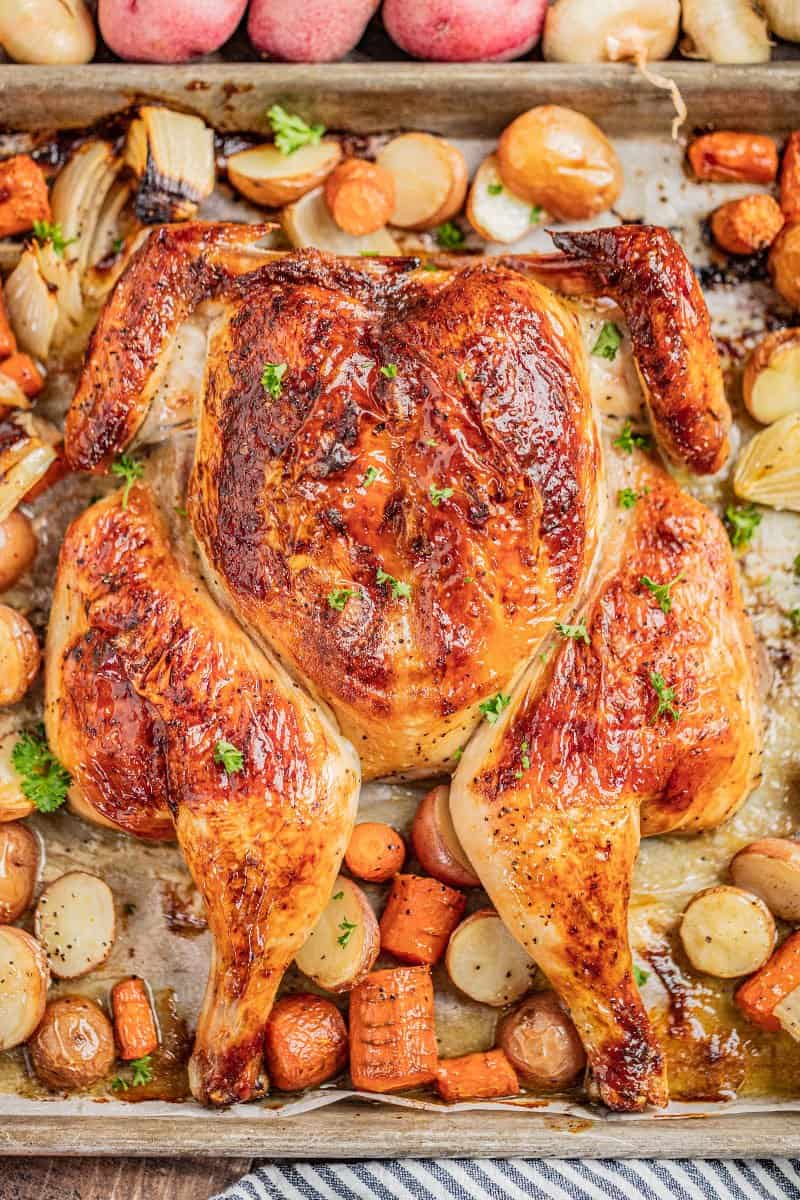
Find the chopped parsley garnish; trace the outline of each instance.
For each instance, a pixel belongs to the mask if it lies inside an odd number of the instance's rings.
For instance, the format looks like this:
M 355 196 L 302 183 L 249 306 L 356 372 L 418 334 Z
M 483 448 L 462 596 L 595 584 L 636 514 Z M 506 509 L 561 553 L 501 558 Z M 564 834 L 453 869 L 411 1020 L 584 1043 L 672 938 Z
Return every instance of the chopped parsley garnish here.
M 496 182 L 492 182 L 487 187 L 487 191 L 489 195 L 497 196 L 503 192 L 503 187 L 502 183 Z
M 457 380 L 462 386 L 466 384 L 467 379 L 466 372 L 462 369 L 458 369 L 457 374 Z
M 570 639 L 584 642 L 590 645 L 590 640 L 584 617 L 575 625 L 571 625 L 560 622 L 556 622 L 555 627 L 557 633 L 564 639 Z
M 796 577 L 800 578 L 800 552 L 793 561 L 793 573 Z
M 479 704 L 479 710 L 490 725 L 494 725 L 497 721 L 504 710 L 510 703 L 510 697 L 499 691 L 493 696 Z
M 345 891 L 341 890 L 333 895 L 332 899 L 336 901 L 343 899 Z
M 376 581 L 379 585 L 384 583 L 388 585 L 395 599 L 406 599 L 410 597 L 411 593 L 411 587 L 407 582 L 399 580 L 383 570 L 382 568 L 378 567 L 376 573 Z
M 380 367 L 380 374 L 389 380 L 396 378 L 399 369 L 395 363 L 391 363 Z
M 188 513 L 187 509 L 183 506 L 179 505 L 175 505 L 173 511 L 178 515 L 184 518 L 188 517 Z
M 533 205 L 530 210 L 529 223 L 533 225 L 537 224 L 540 222 L 542 215 L 542 208 L 538 205 Z
M 274 134 L 275 144 L 280 153 L 287 156 L 306 145 L 317 145 L 325 132 L 325 126 L 321 124 L 310 125 L 296 114 L 290 114 L 281 105 L 275 104 L 268 110 L 267 116 Z
M 361 482 L 361 486 L 365 488 L 369 487 L 378 477 L 378 470 L 374 465 L 370 465 L 367 469 Z
M 622 341 L 622 334 L 615 322 L 605 322 L 593 347 L 591 353 L 596 356 L 612 361 L 616 358 L 617 353 Z
M 618 491 L 617 497 L 618 505 L 624 509 L 630 509 L 634 507 L 640 497 L 638 493 L 632 488 L 626 487 Z
M 270 395 L 274 399 L 280 398 L 282 391 L 282 381 L 287 369 L 287 363 L 282 363 L 278 364 L 272 363 L 268 363 L 264 366 L 261 378 L 261 382 L 262 386 Z
M 682 579 L 684 573 L 682 570 L 674 579 L 664 584 L 658 584 L 650 577 L 646 575 L 642 576 L 640 581 L 642 585 L 650 591 L 656 600 L 662 612 L 666 614 L 670 614 L 672 607 L 672 601 L 670 593 L 671 589 Z
M 359 251 L 361 257 L 379 257 L 381 252 L 374 250 L 363 250 L 363 249 Z
M 127 1091 L 131 1086 L 140 1087 L 152 1081 L 152 1074 L 151 1055 L 147 1055 L 136 1059 L 131 1060 L 128 1064 L 133 1073 L 130 1081 L 121 1076 L 116 1076 L 111 1082 L 112 1089 L 116 1091 Z
M 730 505 L 725 509 L 724 522 L 733 548 L 740 548 L 749 544 L 757 528 L 762 520 L 762 515 L 754 505 Z
M 244 757 L 243 753 L 229 741 L 222 739 L 216 743 L 213 757 L 216 764 L 221 765 L 227 774 L 237 773 L 243 769 Z
M 674 704 L 676 697 L 675 689 L 667 686 L 663 676 L 658 672 L 651 672 L 650 681 L 658 699 L 658 706 L 649 723 L 653 724 L 663 715 L 668 715 L 676 722 L 679 718 L 679 711 Z
M 464 747 L 458 747 L 453 754 L 453 760 L 457 763 L 461 760 L 464 751 Z
M 651 443 L 649 435 L 634 432 L 629 421 L 625 421 L 622 430 L 618 436 L 613 442 L 614 446 L 627 454 L 631 454 L 634 448 L 649 449 Z
M 529 743 L 527 740 L 523 740 L 520 747 L 521 753 L 521 763 L 524 770 L 528 770 L 530 768 L 531 762 L 529 754 Z
M 422 269 L 429 271 L 437 271 L 441 269 L 436 263 L 428 260 L 422 263 Z
M 353 933 L 357 927 L 357 923 L 352 923 L 345 917 L 337 928 L 343 931 L 337 939 L 338 944 L 342 948 L 346 947 Z
M 123 237 L 118 237 L 113 240 L 112 249 L 114 254 L 118 255 L 122 251 L 124 244 Z
M 111 474 L 124 479 L 121 506 L 123 510 L 127 509 L 130 492 L 136 480 L 141 479 L 144 474 L 144 463 L 126 454 L 122 454 L 111 466 Z
M 642 987 L 650 977 L 650 972 L 634 964 L 633 971 L 634 978 L 638 987 Z
M 465 241 L 465 236 L 461 229 L 452 221 L 447 221 L 437 228 L 435 236 L 439 246 L 445 249 L 453 249 L 461 247 Z
M 795 634 L 800 633 L 800 607 L 793 607 L 787 614 L 787 615 L 792 627 L 792 632 Z
M 22 732 L 12 750 L 12 763 L 21 780 L 21 789 L 26 798 L 42 813 L 54 813 L 65 801 L 72 781 L 70 775 L 49 749 L 43 724 L 34 729 Z
M 432 484 L 429 490 L 429 496 L 433 506 L 438 507 L 442 501 L 450 498 L 453 494 L 453 487 L 439 488 Z
M 69 245 L 77 241 L 77 237 L 64 238 L 60 223 L 40 220 L 35 220 L 32 226 L 34 239 L 42 245 L 49 243 L 58 257 L 63 257 L 65 248 Z
M 329 607 L 339 612 L 343 611 L 348 601 L 355 593 L 354 589 L 346 588 L 332 589 L 328 595 L 327 600 Z

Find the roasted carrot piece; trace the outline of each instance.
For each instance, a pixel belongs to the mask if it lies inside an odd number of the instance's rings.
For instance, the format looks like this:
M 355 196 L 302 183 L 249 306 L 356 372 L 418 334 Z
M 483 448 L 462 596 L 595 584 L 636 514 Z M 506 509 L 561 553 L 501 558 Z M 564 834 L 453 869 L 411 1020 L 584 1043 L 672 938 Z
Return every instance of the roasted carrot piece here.
M 800 932 L 796 932 L 786 939 L 759 971 L 739 987 L 735 995 L 735 1003 L 751 1021 L 767 1030 L 778 1031 L 782 1026 L 773 1014 L 776 1007 L 790 993 L 800 986 Z
M 366 235 L 380 229 L 391 217 L 395 201 L 395 188 L 392 176 L 376 163 L 356 158 L 348 158 L 339 163 L 326 180 L 324 194 L 328 208 L 335 222 L 340 228 L 354 236 Z
M 320 1084 L 340 1072 L 347 1061 L 347 1033 L 342 1015 L 331 1001 L 313 994 L 299 993 L 282 997 L 274 1006 L 267 1023 L 265 1035 L 265 1055 L 271 1084 L 283 1091 L 296 1091 Z
M 15 337 L 9 321 L 8 315 L 3 295 L 2 289 L 0 286 L 0 358 L 6 358 L 15 353 L 17 347 Z
M 734 181 L 764 184 L 770 183 L 776 178 L 778 167 L 778 157 L 776 143 L 769 136 L 735 131 L 720 131 L 700 136 L 691 142 L 688 149 L 688 158 L 695 174 L 699 180 L 716 181 Z
M 44 385 L 44 379 L 33 360 L 26 353 L 18 352 L 11 355 L 0 362 L 0 371 L 14 380 L 27 397 L 33 397 L 41 391 Z
M 30 230 L 36 220 L 50 221 L 51 213 L 46 180 L 39 166 L 27 155 L 18 155 L 0 163 L 0 238 Z
M 350 1075 L 355 1088 L 383 1093 L 417 1086 L 434 1080 L 437 1061 L 437 1051 L 434 1022 L 434 995 L 429 969 L 421 967 L 402 967 L 373 972 L 352 991 L 350 998 Z
M 400 874 L 395 877 L 390 895 L 380 921 L 381 946 L 383 950 L 406 962 L 431 965 L 438 961 L 445 949 L 449 938 L 461 918 L 465 905 L 464 894 L 436 880 L 424 877 Z
M 399 833 L 387 824 L 376 822 L 366 822 L 355 826 L 345 856 L 345 863 L 350 872 L 358 878 L 372 882 L 383 882 L 395 875 L 402 867 L 405 857 L 405 848 L 403 840 Z
M 783 227 L 784 217 L 780 207 L 774 198 L 764 193 L 760 193 L 727 202 L 713 212 L 710 223 L 712 235 L 719 246 L 728 253 L 739 255 L 749 255 L 771 245 Z
M 784 152 L 780 175 L 780 205 L 786 219 L 793 222 L 800 220 L 800 131 L 794 131 L 789 137 Z
M 158 1047 L 159 1038 L 146 986 L 139 977 L 131 977 L 116 984 L 112 990 L 111 999 L 116 1039 L 120 1058 L 127 1061 L 140 1058 L 150 1054 Z
M 502 1049 L 495 1049 L 490 1051 L 474 1053 L 452 1059 L 440 1060 L 436 1072 L 436 1087 L 442 1098 L 449 1103 L 474 1099 L 488 1099 L 519 1094 L 520 1088 L 516 1072 Z

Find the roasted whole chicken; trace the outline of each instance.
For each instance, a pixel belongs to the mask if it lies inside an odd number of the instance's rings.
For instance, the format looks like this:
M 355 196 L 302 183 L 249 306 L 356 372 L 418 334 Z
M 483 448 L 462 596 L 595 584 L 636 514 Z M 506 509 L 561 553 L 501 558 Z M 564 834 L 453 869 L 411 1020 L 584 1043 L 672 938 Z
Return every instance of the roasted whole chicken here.
M 220 1105 L 263 1093 L 262 1031 L 280 979 L 327 903 L 357 808 L 360 777 L 414 778 L 452 771 L 451 812 L 464 847 L 499 913 L 540 965 L 577 1023 L 598 1097 L 613 1109 L 634 1110 L 668 1099 L 662 1056 L 634 981 L 626 926 L 631 873 L 641 833 L 694 832 L 725 819 L 745 799 L 759 772 L 760 715 L 753 641 L 721 523 L 645 452 L 604 451 L 577 316 L 565 293 L 610 297 L 627 320 L 657 442 L 668 461 L 698 473 L 714 472 L 725 462 L 730 418 L 702 294 L 681 250 L 663 229 L 626 227 L 555 236 L 558 254 L 465 262 L 426 271 L 412 259 L 345 261 L 311 251 L 281 254 L 260 249 L 264 227 L 196 223 L 153 231 L 112 293 L 96 326 L 66 426 L 66 452 L 74 469 L 102 471 L 131 448 L 161 442 L 143 476 L 87 509 L 71 526 L 62 549 L 48 643 L 46 715 L 50 743 L 75 780 L 71 802 L 80 812 L 141 837 L 177 836 L 207 909 L 216 948 L 189 1076 L 200 1101 Z M 628 510 L 607 501 L 624 486 L 639 498 Z

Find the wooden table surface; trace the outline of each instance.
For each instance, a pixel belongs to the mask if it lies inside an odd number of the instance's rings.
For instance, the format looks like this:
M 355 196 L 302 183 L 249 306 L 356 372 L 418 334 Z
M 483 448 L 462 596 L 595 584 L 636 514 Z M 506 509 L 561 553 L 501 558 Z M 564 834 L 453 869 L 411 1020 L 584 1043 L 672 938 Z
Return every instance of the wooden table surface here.
M 241 1177 L 252 1165 L 252 1159 L 198 1159 L 62 1158 L 36 1159 L 0 1158 L 0 1200 L 205 1200 Z

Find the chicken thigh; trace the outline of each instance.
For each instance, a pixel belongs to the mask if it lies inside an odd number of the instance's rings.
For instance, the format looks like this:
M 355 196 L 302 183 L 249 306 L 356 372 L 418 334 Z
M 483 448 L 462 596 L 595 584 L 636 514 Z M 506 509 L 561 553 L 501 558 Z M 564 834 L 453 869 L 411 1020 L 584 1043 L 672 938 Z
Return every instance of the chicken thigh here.
M 657 439 L 671 460 L 708 473 L 725 461 L 730 418 L 702 295 L 683 254 L 665 231 L 631 227 L 561 237 L 562 255 L 474 261 L 452 269 L 423 270 L 415 259 L 339 261 L 313 251 L 284 255 L 259 250 L 260 227 L 190 224 L 153 232 L 112 293 L 95 330 L 66 427 L 66 453 L 73 468 L 102 471 L 122 452 L 195 427 L 193 462 L 180 526 L 148 481 L 88 509 L 69 532 L 62 554 L 48 654 L 48 732 L 92 808 L 131 832 L 138 793 L 151 814 L 168 812 L 209 910 L 216 955 L 192 1066 L 193 1091 L 204 1102 L 223 1103 L 258 1091 L 260 1034 L 282 972 L 323 907 L 353 819 L 359 760 L 365 777 L 418 777 L 450 769 L 479 723 L 456 777 L 453 814 L 483 882 L 513 932 L 538 959 L 575 1016 L 605 1102 L 624 1109 L 666 1099 L 659 1052 L 631 977 L 625 918 L 640 815 L 657 829 L 719 821 L 746 793 L 757 756 L 758 726 L 748 628 L 717 522 L 652 464 L 647 503 L 607 524 L 605 470 L 576 311 L 547 286 L 613 296 L 626 313 Z M 632 581 L 637 569 L 660 578 L 681 558 L 673 612 L 653 616 Z M 555 626 L 585 610 L 590 648 L 570 642 L 545 668 L 536 656 Z M 119 813 L 110 802 L 102 759 L 105 727 L 133 741 L 115 761 Z M 652 674 L 675 689 L 680 720 L 653 710 Z M 220 741 L 243 751 L 242 770 L 230 772 L 214 761 Z M 513 691 L 509 718 L 490 729 L 481 716 Z M 86 699 L 111 671 L 115 704 Z M 154 749 L 143 782 L 138 730 Z M 679 687 L 671 655 L 679 645 L 688 658 Z M 735 677 L 737 697 L 721 695 Z

